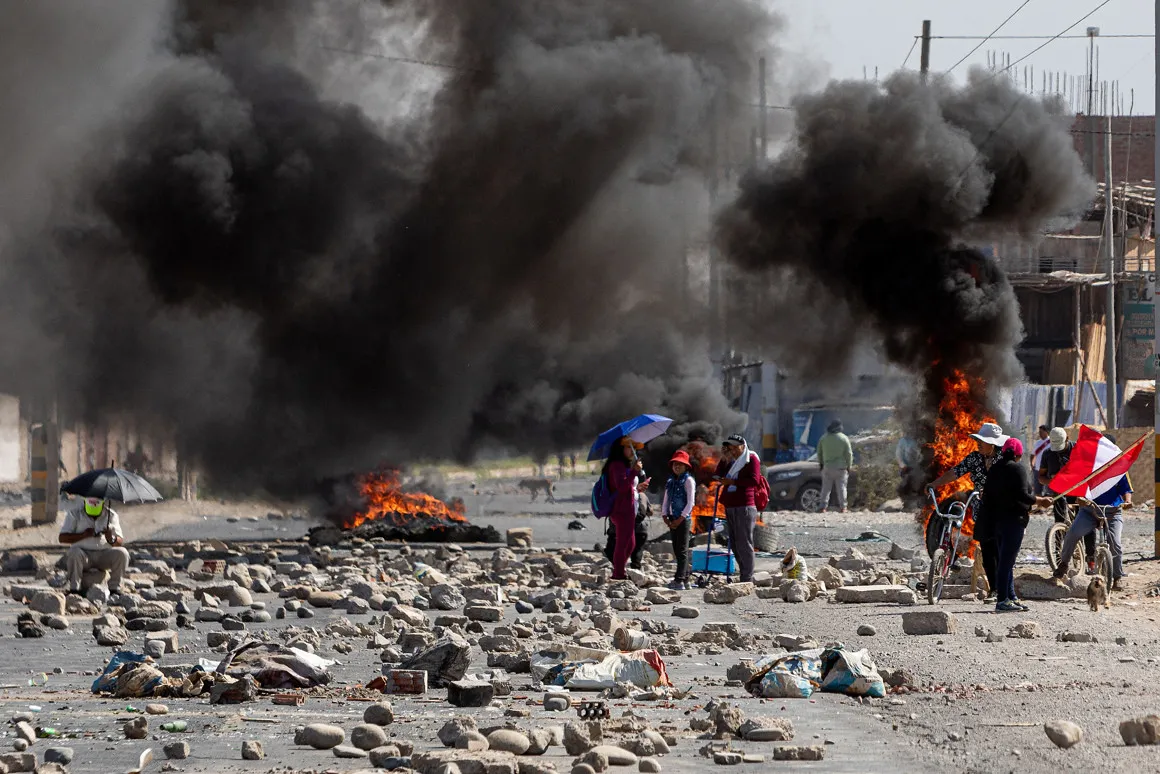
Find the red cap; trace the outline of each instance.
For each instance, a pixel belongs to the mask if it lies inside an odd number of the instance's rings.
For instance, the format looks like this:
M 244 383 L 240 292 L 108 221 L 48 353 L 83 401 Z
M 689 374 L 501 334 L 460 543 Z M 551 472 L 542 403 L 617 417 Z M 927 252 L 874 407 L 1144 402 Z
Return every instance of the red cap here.
M 673 463 L 679 462 L 691 468 L 692 467 L 690 458 L 687 452 L 683 449 L 677 451 L 670 460 L 670 468 Z

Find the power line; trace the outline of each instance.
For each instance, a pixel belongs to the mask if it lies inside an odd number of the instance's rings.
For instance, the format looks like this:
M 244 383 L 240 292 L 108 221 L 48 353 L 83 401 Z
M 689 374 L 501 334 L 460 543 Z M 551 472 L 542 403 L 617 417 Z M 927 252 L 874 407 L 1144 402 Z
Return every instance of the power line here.
M 1025 7 L 1029 4 L 1030 0 L 1024 0 L 1024 2 L 1020 5 L 989 34 L 983 38 L 966 54 L 945 71 L 945 75 L 951 73 L 955 68 L 972 55 L 989 40 L 994 38 L 995 34 L 1001 29 Z
M 956 183 L 956 187 L 980 156 L 985 145 L 991 141 L 998 132 L 1010 119 L 1023 100 L 1027 98 L 1028 94 L 1020 94 L 1014 101 L 1002 119 L 995 125 L 984 139 L 980 142 L 972 159 L 959 173 Z M 1048 44 L 1061 37 L 1080 24 L 1112 1 L 1104 0 L 1101 3 L 1078 20 L 1019 59 L 992 74 L 987 80 L 992 80 L 1044 48 Z M 948 191 L 948 198 L 952 194 Z
M 932 39 L 953 40 L 984 40 L 988 39 L 1003 40 L 1039 40 L 1070 39 L 1086 39 L 1088 35 L 1058 35 L 1054 36 L 1042 35 L 1000 35 L 978 36 L 955 35 L 937 36 L 932 36 Z M 1101 34 L 1099 38 L 1128 39 L 1154 39 L 1154 34 Z M 914 36 L 920 39 L 921 36 Z
M 995 72 L 992 77 L 996 77 L 1029 58 L 1055 40 L 1062 38 L 1068 32 L 1089 18 L 1111 2 L 1111 0 L 1104 0 L 1100 4 L 1058 34 L 1048 39 L 1027 54 Z
M 921 37 L 922 36 L 915 36 L 915 38 L 910 49 L 907 54 L 900 68 L 900 69 L 904 69 L 910 58 Z

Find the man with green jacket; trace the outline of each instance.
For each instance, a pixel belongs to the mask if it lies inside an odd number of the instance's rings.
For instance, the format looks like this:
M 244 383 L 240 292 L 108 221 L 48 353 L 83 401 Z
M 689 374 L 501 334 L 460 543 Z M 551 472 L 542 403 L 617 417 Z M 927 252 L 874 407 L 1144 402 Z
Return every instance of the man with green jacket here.
M 839 509 L 843 513 L 847 513 L 847 492 L 849 472 L 853 465 L 853 453 L 850 439 L 842 432 L 843 426 L 839 419 L 834 419 L 827 428 L 827 432 L 818 440 L 817 455 L 822 475 L 822 512 L 827 512 L 832 492 L 836 490 L 836 496 Z

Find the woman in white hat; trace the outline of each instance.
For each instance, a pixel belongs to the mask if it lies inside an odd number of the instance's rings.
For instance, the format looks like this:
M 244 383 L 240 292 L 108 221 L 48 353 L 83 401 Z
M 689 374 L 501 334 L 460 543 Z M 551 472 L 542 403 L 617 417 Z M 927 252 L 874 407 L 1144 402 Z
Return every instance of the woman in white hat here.
M 985 422 L 977 432 L 969 436 L 978 442 L 978 449 L 971 452 L 961 461 L 932 482 L 930 486 L 937 489 L 966 475 L 970 476 L 974 490 L 980 495 L 974 508 L 974 526 L 973 539 L 980 543 L 983 567 L 992 595 L 996 593 L 998 577 L 998 548 L 993 528 L 983 516 L 982 493 L 990 467 L 998 458 L 999 451 L 1009 438 L 998 424 Z M 928 530 L 928 552 L 933 552 L 934 547 L 930 546 L 931 534 Z

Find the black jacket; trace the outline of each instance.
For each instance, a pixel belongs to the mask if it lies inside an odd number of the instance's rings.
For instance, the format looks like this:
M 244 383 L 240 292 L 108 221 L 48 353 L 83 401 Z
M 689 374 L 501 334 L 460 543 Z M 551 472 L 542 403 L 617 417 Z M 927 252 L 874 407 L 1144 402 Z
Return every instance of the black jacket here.
M 988 473 L 984 491 L 983 499 L 986 504 L 986 520 L 991 530 L 997 531 L 1013 523 L 1026 527 L 1029 521 L 1029 512 L 1036 502 L 1032 487 L 1031 472 L 1027 466 L 1012 459 L 1003 458 L 992 465 Z

